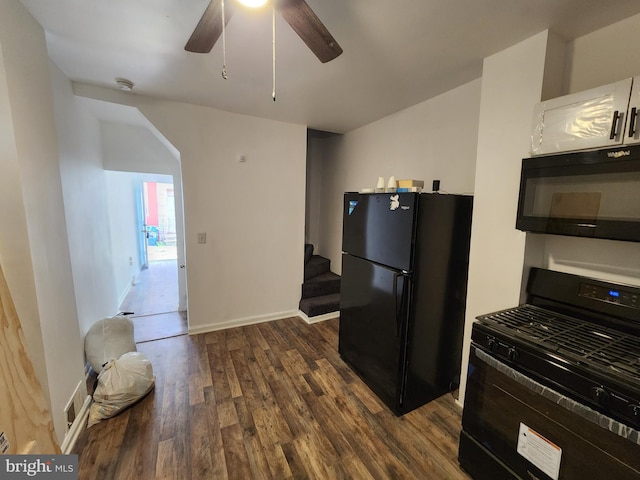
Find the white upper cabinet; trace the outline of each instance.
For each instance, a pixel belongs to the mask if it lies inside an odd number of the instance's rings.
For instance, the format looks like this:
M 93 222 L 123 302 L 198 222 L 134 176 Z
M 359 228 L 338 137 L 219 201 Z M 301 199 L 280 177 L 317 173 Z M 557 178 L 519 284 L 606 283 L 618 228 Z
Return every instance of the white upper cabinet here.
M 634 113 L 640 110 L 640 76 L 600 87 L 542 102 L 535 106 L 534 111 L 531 145 L 531 155 L 540 155 L 568 151 L 607 147 L 619 145 L 623 143 L 640 143 L 640 125 L 636 125 L 635 132 L 629 137 L 627 123 L 638 123 Z M 633 122 L 627 120 L 633 106 Z M 630 95 L 632 100 L 634 105 L 630 105 Z M 635 89 L 632 95 L 632 85 Z
M 628 116 L 626 124 L 625 135 L 623 142 L 626 144 L 633 144 L 640 143 L 640 118 L 637 117 L 640 113 L 640 76 L 635 78 L 634 76 L 628 110 Z

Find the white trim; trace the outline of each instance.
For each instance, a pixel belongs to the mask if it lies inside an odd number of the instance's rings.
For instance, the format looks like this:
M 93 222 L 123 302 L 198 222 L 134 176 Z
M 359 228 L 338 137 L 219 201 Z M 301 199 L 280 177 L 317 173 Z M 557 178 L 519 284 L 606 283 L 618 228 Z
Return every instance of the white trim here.
M 298 316 L 304 320 L 307 324 L 311 324 L 336 318 L 338 318 L 340 313 L 339 311 L 330 312 L 325 314 L 311 317 L 309 317 L 302 311 L 298 311 Z
M 64 438 L 61 448 L 63 454 L 68 454 L 72 453 L 78 438 L 86 426 L 89 415 L 90 406 L 93 398 L 87 394 L 82 407 Z
M 131 289 L 133 285 L 133 280 L 129 282 L 128 282 L 127 286 L 124 290 L 120 295 L 118 299 L 118 304 L 120 307 L 124 301 L 131 290 Z
M 238 327 L 262 323 L 286 318 L 297 317 L 299 316 L 299 311 L 291 311 L 287 312 L 280 312 L 276 313 L 236 319 L 223 322 L 193 327 L 189 326 L 188 334 L 192 335 L 204 333 Z

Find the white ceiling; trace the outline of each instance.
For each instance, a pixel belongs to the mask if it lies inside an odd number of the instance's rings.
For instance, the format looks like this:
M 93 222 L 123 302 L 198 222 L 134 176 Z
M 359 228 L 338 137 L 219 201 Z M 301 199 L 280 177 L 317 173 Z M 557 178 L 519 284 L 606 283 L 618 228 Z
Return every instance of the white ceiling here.
M 228 80 L 222 78 L 222 38 L 208 54 L 187 53 L 183 47 L 210 0 L 20 0 L 46 31 L 50 58 L 73 81 L 115 88 L 115 77 L 123 77 L 135 82 L 135 93 L 214 107 L 223 110 L 307 125 L 311 128 L 343 133 L 425 100 L 481 76 L 482 59 L 548 28 L 570 40 L 640 12 L 639 0 L 306 0 L 345 51 L 341 56 L 326 64 L 321 64 L 280 16 L 276 17 L 277 51 L 276 81 L 277 101 L 272 101 L 271 9 L 259 12 L 238 8 L 226 29 L 226 60 Z

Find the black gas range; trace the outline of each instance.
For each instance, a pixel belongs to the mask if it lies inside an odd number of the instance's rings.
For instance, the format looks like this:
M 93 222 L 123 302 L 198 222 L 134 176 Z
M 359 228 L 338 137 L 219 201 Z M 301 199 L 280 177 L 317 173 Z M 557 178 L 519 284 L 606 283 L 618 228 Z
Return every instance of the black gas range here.
M 640 288 L 542 269 L 532 269 L 527 288 L 527 303 L 510 309 L 480 316 L 473 326 L 468 378 L 459 457 L 461 466 L 477 479 L 503 478 L 507 479 L 640 478 Z

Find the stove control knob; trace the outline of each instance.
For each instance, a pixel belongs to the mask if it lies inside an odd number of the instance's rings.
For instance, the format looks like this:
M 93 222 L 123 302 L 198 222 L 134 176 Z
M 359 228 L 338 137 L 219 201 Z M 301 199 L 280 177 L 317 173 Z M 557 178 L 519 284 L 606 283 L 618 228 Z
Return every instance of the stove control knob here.
M 508 350 L 507 355 L 510 361 L 514 362 L 514 363 L 518 361 L 519 356 L 519 352 L 517 351 L 515 347 L 510 347 Z
M 495 340 L 495 338 L 489 337 L 488 337 L 487 341 L 487 345 L 488 349 L 492 352 L 496 352 L 495 351 L 497 347 L 497 343 Z
M 591 390 L 592 398 L 597 401 L 599 405 L 603 406 L 607 404 L 609 400 L 609 394 L 604 388 L 600 387 L 592 387 Z
M 640 420 L 640 405 L 630 405 L 628 408 L 630 412 L 631 417 L 637 421 Z

